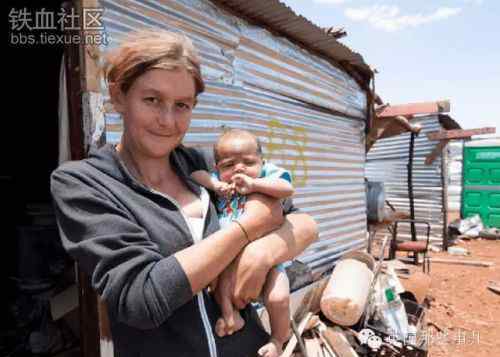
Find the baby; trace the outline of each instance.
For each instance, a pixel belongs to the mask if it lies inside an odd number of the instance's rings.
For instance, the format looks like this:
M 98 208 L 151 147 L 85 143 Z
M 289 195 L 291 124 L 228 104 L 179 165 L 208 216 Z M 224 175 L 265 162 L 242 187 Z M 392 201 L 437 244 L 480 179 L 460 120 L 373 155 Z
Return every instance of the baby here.
M 197 171 L 192 173 L 192 178 L 200 184 L 218 194 L 217 208 L 221 227 L 225 226 L 241 216 L 244 210 L 247 195 L 256 192 L 280 199 L 286 198 L 292 195 L 294 191 L 291 181 L 291 176 L 289 172 L 263 160 L 261 146 L 257 138 L 248 131 L 234 129 L 226 132 L 220 137 L 214 148 L 214 153 L 217 173 L 211 175 L 205 171 Z M 282 354 L 283 345 L 289 337 L 290 332 L 289 319 L 290 315 L 289 306 L 289 282 L 283 267 L 278 266 L 269 271 L 262 293 L 263 302 L 268 312 L 271 328 L 271 337 L 269 342 L 259 349 L 259 355 L 265 357 L 277 357 Z M 217 321 L 215 328 L 217 335 L 221 337 L 235 332 L 243 327 L 244 321 L 236 308 L 227 301 L 218 301 L 222 311 L 222 318 Z M 228 296 L 220 299 L 230 299 Z

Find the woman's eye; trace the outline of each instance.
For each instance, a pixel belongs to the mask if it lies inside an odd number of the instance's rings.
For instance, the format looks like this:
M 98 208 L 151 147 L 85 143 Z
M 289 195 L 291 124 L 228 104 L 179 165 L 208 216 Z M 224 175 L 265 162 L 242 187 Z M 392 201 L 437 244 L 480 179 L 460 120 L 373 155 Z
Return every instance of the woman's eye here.
M 176 103 L 177 108 L 181 109 L 182 110 L 188 110 L 192 108 L 187 104 L 182 102 L 178 102 L 180 103 Z
M 146 97 L 144 100 L 149 103 L 152 104 L 157 104 L 159 102 L 158 99 L 159 98 L 153 97 Z

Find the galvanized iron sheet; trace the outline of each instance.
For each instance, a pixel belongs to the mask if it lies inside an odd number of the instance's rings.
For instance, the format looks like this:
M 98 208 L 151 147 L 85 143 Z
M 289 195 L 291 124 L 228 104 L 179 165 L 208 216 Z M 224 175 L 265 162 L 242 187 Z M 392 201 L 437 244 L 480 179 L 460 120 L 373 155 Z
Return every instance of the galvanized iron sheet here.
M 285 39 L 273 36 L 268 32 L 221 11 L 208 1 L 116 1 L 104 0 L 104 25 L 112 48 L 124 33 L 134 29 L 153 26 L 175 31 L 182 31 L 194 41 L 202 59 L 202 72 L 208 88 L 198 99 L 190 129 L 184 143 L 209 150 L 225 127 L 247 129 L 256 134 L 262 142 L 265 156 L 274 163 L 286 167 L 292 172 L 297 189 L 294 202 L 304 211 L 315 217 L 320 227 L 320 239 L 298 258 L 310 266 L 317 275 L 331 268 L 333 262 L 342 252 L 363 247 L 366 239 L 366 210 L 364 184 L 364 121 L 366 110 L 366 97 L 354 80 L 342 71 L 323 60 L 313 56 Z M 122 124 L 119 115 L 109 110 L 106 114 L 106 133 L 108 142 L 117 142 L 121 136 Z
M 463 140 L 453 140 L 447 145 L 448 155 L 447 166 L 448 164 L 448 193 L 447 197 L 448 201 L 448 210 L 451 211 L 460 212 L 461 206 L 462 180 L 463 149 Z
M 294 11 L 279 0 L 213 0 L 214 3 L 221 4 L 230 8 L 234 11 L 255 21 L 271 28 L 275 32 L 291 38 L 333 59 L 339 63 L 348 63 L 366 78 L 372 77 L 373 73 L 360 54 L 356 53 L 340 42 L 334 37 L 327 34 L 324 29 L 314 24 L 302 16 L 295 14 Z
M 413 179 L 415 210 L 415 218 L 427 221 L 431 224 L 431 239 L 442 241 L 443 225 L 442 184 L 441 175 L 441 156 L 437 157 L 431 165 L 425 165 L 425 157 L 431 153 L 438 141 L 429 141 L 426 135 L 429 132 L 440 130 L 441 126 L 436 115 L 414 118 L 411 123 L 419 123 L 422 127 L 420 134 L 415 140 L 413 171 Z M 398 210 L 409 213 L 409 205 L 407 179 L 407 167 L 409 152 L 410 133 L 406 133 L 394 137 L 378 140 L 367 155 L 366 176 L 371 181 L 384 181 L 386 192 L 386 199 Z M 404 239 L 409 237 L 409 225 L 402 225 L 398 237 Z M 423 238 L 424 226 L 417 226 L 418 239 Z M 380 232 L 381 235 L 388 232 Z

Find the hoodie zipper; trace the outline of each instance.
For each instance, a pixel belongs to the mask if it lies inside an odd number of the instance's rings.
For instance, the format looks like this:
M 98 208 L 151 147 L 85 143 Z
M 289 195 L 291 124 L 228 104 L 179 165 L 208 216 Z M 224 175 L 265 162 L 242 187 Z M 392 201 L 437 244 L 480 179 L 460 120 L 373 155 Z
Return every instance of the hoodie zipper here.
M 202 289 L 197 295 L 197 301 L 205 332 L 210 353 L 210 357 L 217 357 L 217 349 L 213 332 L 209 318 L 207 313 Z M 195 243 L 200 241 L 202 237 L 197 237 L 188 218 L 176 200 L 158 191 L 147 188 L 147 190 L 164 198 L 165 198 L 174 204 L 181 214 L 185 222 L 186 223 Z M 209 198 L 207 191 L 201 186 L 201 199 L 203 206 L 203 217 L 205 222 L 208 209 L 208 205 L 206 202 Z
M 202 289 L 197 295 L 197 300 L 203 325 L 207 339 L 210 355 L 210 357 L 217 357 L 217 350 L 214 335 L 206 309 L 206 308 Z M 177 208 L 184 220 L 193 238 L 194 243 L 201 240 L 202 237 L 197 237 L 188 219 L 183 210 L 177 201 L 171 197 L 159 191 L 152 189 L 136 181 L 133 175 L 131 175 L 124 161 L 119 158 L 119 160 L 127 173 L 133 179 L 135 185 L 146 191 L 157 195 L 170 201 Z M 200 187 L 201 191 L 201 199 L 203 206 L 203 217 L 205 222 L 209 204 L 207 201 L 210 197 L 204 187 Z

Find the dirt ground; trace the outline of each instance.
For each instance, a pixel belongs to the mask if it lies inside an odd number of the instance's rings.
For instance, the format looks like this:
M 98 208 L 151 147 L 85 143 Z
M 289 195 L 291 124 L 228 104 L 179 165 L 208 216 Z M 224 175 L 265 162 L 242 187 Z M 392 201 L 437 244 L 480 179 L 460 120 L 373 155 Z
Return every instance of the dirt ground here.
M 457 246 L 464 247 L 470 252 L 469 256 L 464 257 L 452 255 L 442 252 L 437 253 L 433 252 L 431 256 L 437 258 L 483 261 L 493 262 L 495 266 L 487 267 L 479 267 L 431 263 L 431 274 L 432 282 L 429 294 L 431 298 L 431 307 L 427 312 L 429 352 L 429 356 L 435 357 L 446 356 L 474 357 L 493 356 L 500 356 L 500 295 L 486 289 L 489 281 L 500 281 L 500 241 L 482 240 L 461 241 Z

